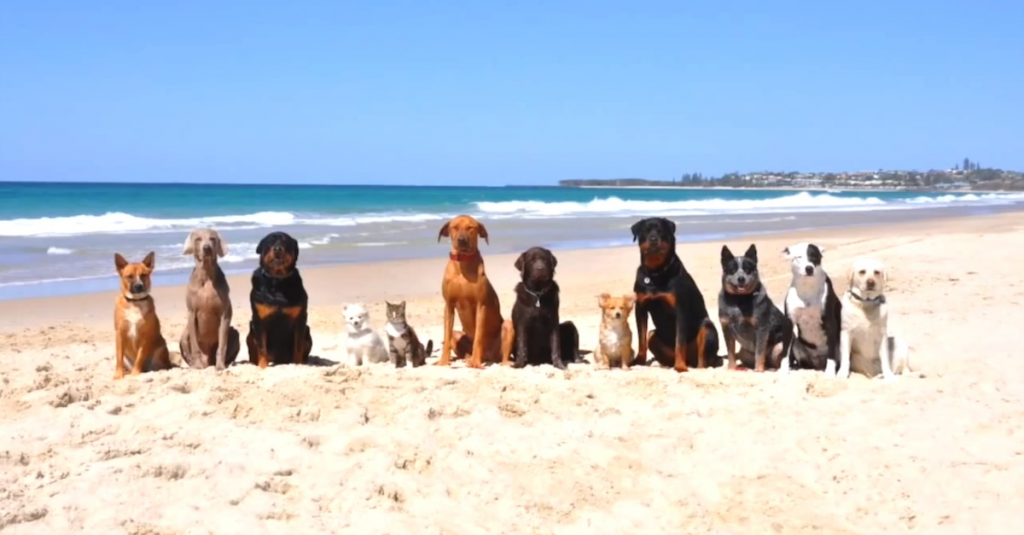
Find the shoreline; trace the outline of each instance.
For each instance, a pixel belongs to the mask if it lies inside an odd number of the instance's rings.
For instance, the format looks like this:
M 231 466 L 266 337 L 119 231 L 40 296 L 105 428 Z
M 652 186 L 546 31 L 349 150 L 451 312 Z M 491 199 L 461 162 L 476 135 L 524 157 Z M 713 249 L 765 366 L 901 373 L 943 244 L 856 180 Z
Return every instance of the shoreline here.
M 939 220 L 1024 210 L 1024 202 L 1009 200 L 1003 204 L 930 206 L 911 208 L 835 209 L 831 211 L 769 211 L 753 213 L 665 215 L 678 223 L 677 239 L 681 244 L 783 233 L 812 232 L 865 226 L 892 225 L 924 220 Z M 91 243 L 79 246 L 89 252 L 90 272 L 66 271 L 43 275 L 43 281 L 11 281 L 0 284 L 0 303 L 37 298 L 92 294 L 117 290 L 117 280 L 105 251 L 117 251 L 129 257 L 142 255 L 148 250 L 158 250 L 157 272 L 167 284 L 186 284 L 191 270 L 191 260 L 180 255 L 180 246 L 174 243 L 188 234 L 182 230 L 180 235 L 164 235 L 159 242 L 147 244 L 130 235 L 125 235 L 127 245 L 112 247 L 99 237 L 89 236 Z M 397 228 L 377 227 L 359 235 L 359 242 L 350 242 L 329 227 L 294 227 L 287 225 L 276 228 L 294 235 L 303 247 L 299 265 L 305 269 L 434 258 L 439 252 L 434 225 L 441 225 L 441 219 L 402 225 Z M 489 254 L 513 254 L 535 245 L 547 247 L 557 253 L 625 246 L 632 243 L 629 231 L 630 224 L 644 215 L 537 219 L 492 217 L 481 219 L 495 237 L 492 244 L 483 246 Z M 229 277 L 249 274 L 256 266 L 255 244 L 259 238 L 251 232 L 239 241 L 235 229 L 220 229 L 228 247 L 229 256 L 222 261 L 221 267 Z M 50 256 L 44 265 L 57 266 L 66 256 Z M 59 242 L 63 246 L 79 248 L 66 242 Z
M 440 278 L 446 262 L 440 244 L 436 255 L 427 257 L 308 266 L 298 265 L 306 286 L 320 288 L 319 292 L 310 295 L 310 307 L 334 307 L 350 301 L 379 302 L 386 298 L 402 298 L 414 300 L 436 295 L 439 301 Z M 856 235 L 882 233 L 904 234 L 952 224 L 966 228 L 994 228 L 1024 215 L 1019 209 L 997 213 L 938 217 L 887 223 L 864 224 L 808 229 L 740 233 L 730 237 L 676 242 L 681 258 L 687 263 L 687 251 L 724 243 L 738 247 L 737 243 L 788 240 L 796 242 L 826 236 L 828 240 L 840 240 Z M 116 290 L 103 290 L 75 294 L 0 300 L 0 316 L 8 318 L 0 332 L 44 326 L 39 314 L 23 314 L 26 309 L 55 311 L 45 315 L 50 324 L 74 322 L 96 324 L 108 322 Z M 573 277 L 575 268 L 567 268 L 566 259 L 573 259 L 575 265 L 593 273 L 594 268 L 587 259 L 592 258 L 599 266 L 603 259 L 635 256 L 635 245 L 609 247 L 552 249 L 559 259 L 559 281 Z M 184 314 L 184 298 L 187 281 L 167 283 L 158 265 L 154 275 L 153 295 L 161 317 Z M 509 294 L 518 276 L 512 267 L 519 252 L 488 252 L 488 246 L 484 244 L 482 250 L 491 280 L 508 280 L 507 288 L 495 286 L 499 294 Z M 236 319 L 248 314 L 248 291 L 253 267 L 240 272 L 227 273 Z M 394 273 L 394 281 L 385 292 L 372 295 L 357 286 L 360 279 Z M 630 280 L 636 263 L 616 275 Z M 511 308 L 510 298 L 502 296 L 503 308 Z

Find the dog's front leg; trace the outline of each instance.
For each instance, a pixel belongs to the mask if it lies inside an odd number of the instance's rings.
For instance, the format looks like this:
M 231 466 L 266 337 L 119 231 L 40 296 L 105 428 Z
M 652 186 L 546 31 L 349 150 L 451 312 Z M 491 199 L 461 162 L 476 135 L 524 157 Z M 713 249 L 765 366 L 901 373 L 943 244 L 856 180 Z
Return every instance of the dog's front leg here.
M 120 332 L 116 332 L 115 341 L 115 371 L 114 380 L 123 379 L 125 374 L 124 351 L 123 340 Z
M 483 363 L 483 359 L 489 340 L 487 340 L 486 331 L 487 316 L 489 312 L 489 307 L 485 304 L 485 300 L 482 296 L 478 301 L 478 305 L 476 310 L 475 327 L 472 349 L 472 353 L 467 366 L 473 368 L 481 369 L 484 367 Z M 517 354 L 517 361 L 519 357 Z
M 635 321 L 637 329 L 638 339 L 638 350 L 633 363 L 635 365 L 645 365 L 648 351 L 648 310 L 646 302 L 640 300 L 641 295 L 637 294 L 635 313 Z
M 228 309 L 228 313 L 222 315 L 218 331 L 218 345 L 216 355 L 216 369 L 219 371 L 226 369 L 226 357 L 229 346 L 229 338 L 231 318 L 230 309 Z
M 268 345 L 268 333 L 261 321 L 256 321 L 254 325 L 258 325 L 257 343 L 258 349 L 258 366 L 262 369 L 267 368 L 269 364 Z
M 720 322 L 722 329 L 723 339 L 724 345 L 725 343 L 728 359 L 728 370 L 736 370 L 735 338 L 735 334 L 732 329 L 729 317 L 725 316 L 720 316 Z
M 513 332 L 515 332 L 515 351 L 514 368 L 523 368 L 527 364 L 528 358 L 528 338 L 526 334 L 527 331 L 526 326 L 516 326 L 513 319 Z
M 435 364 L 441 366 L 446 366 L 450 365 L 450 357 L 452 349 L 452 341 L 454 325 L 455 305 L 454 301 L 446 300 L 445 304 L 444 321 L 444 329 L 442 349 L 439 360 Z
M 890 343 L 890 338 L 886 332 L 883 332 L 880 338 L 880 346 L 878 352 L 879 357 L 881 361 L 881 367 L 883 380 L 895 380 L 896 376 L 892 369 L 892 348 L 893 344 Z
M 850 373 L 851 359 L 851 335 L 849 331 L 844 330 L 840 332 L 839 355 L 840 353 L 839 365 L 836 374 L 836 378 L 847 379 Z
M 683 315 L 677 311 L 674 354 L 675 360 L 674 369 L 680 373 L 689 371 L 686 359 L 688 351 L 686 336 L 686 324 Z
M 130 374 L 134 376 L 139 375 L 143 372 L 147 358 L 150 358 L 154 350 L 154 345 L 150 338 L 145 338 L 140 342 L 133 368 Z
M 754 351 L 754 356 L 755 362 L 754 371 L 757 373 L 762 373 L 765 371 L 767 356 L 770 349 L 769 346 L 770 333 L 762 328 L 757 328 L 755 332 Z

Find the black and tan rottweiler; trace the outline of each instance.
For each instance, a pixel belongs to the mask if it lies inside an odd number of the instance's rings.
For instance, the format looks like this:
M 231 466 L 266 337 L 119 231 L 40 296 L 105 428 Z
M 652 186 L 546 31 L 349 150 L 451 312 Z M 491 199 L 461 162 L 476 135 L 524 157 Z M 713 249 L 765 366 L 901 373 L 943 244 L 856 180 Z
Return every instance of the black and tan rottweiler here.
M 311 350 L 312 340 L 308 324 L 308 296 L 296 265 L 299 254 L 298 242 L 285 232 L 273 232 L 261 239 L 256 251 L 260 258 L 260 266 L 252 274 L 250 300 L 252 315 L 247 343 L 250 361 L 265 369 L 271 361 L 275 364 L 305 364 Z
M 675 223 L 664 218 L 648 218 L 636 222 L 631 228 L 634 240 L 639 242 L 641 263 L 637 270 L 634 288 L 636 295 L 635 314 L 639 349 L 634 364 L 645 365 L 648 347 L 659 364 L 666 367 L 672 365 L 678 373 L 688 371 L 688 367 L 704 368 L 709 365 L 718 366 L 721 360 L 717 355 L 719 343 L 717 329 L 709 318 L 704 299 L 697 285 L 677 255 L 675 248 Z M 648 333 L 648 314 L 653 321 L 655 329 Z

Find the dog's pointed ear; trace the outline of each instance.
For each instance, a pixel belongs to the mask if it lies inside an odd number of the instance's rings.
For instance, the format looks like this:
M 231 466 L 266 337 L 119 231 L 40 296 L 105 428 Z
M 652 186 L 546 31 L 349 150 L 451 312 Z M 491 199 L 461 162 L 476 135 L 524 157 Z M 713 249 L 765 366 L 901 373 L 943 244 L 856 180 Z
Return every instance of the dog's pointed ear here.
M 609 293 L 602 293 L 597 296 L 598 305 L 603 308 L 607 302 L 611 297 Z
M 152 271 L 155 266 L 155 252 L 151 251 L 144 257 L 142 263 L 148 270 Z
M 451 221 L 447 221 L 440 229 L 438 235 L 438 243 L 441 243 L 442 238 L 446 238 L 450 236 L 450 227 Z
M 631 231 L 633 236 L 633 240 L 635 243 L 638 239 L 641 231 L 646 220 L 640 220 L 635 223 L 631 226 Z
M 218 256 L 222 258 L 227 255 L 228 249 L 228 245 L 224 239 L 219 234 L 215 232 L 214 235 L 216 238 L 217 248 L 217 252 Z
M 635 305 L 636 299 L 636 295 L 635 293 L 633 294 L 627 294 L 623 295 L 623 298 L 626 304 L 629 308 L 631 308 Z
M 182 255 L 187 256 L 194 255 L 194 230 L 188 234 L 183 245 Z
M 517 259 L 514 264 L 514 266 L 521 274 L 525 264 L 526 253 L 524 251 Z
M 724 266 L 735 258 L 734 254 L 730 250 L 727 245 L 723 245 L 721 252 L 721 264 Z
M 752 243 L 747 250 L 744 255 L 746 257 L 750 259 L 756 263 L 757 261 L 757 252 L 756 245 Z
M 114 258 L 115 266 L 118 273 L 120 273 L 129 262 L 119 253 L 115 253 Z
M 487 230 L 485 226 L 481 223 L 478 226 L 478 237 L 482 237 L 489 246 L 489 239 Z

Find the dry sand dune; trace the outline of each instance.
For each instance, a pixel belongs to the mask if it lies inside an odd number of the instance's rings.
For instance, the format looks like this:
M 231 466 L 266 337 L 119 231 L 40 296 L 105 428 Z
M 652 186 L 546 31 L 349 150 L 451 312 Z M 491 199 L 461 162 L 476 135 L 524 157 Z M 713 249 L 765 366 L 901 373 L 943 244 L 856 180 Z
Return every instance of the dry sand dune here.
M 855 376 L 846 381 L 829 380 L 809 371 L 784 376 L 708 370 L 679 374 L 658 367 L 598 372 L 580 364 L 563 373 L 548 366 L 528 369 L 352 368 L 336 365 L 258 369 L 240 364 L 222 373 L 181 369 L 113 382 L 112 295 L 0 303 L 6 329 L 0 347 L 0 532 L 16 534 L 339 533 L 735 533 L 1011 533 L 1024 525 L 1023 361 L 1011 355 L 1024 339 L 1020 318 L 1024 296 L 1020 252 L 1009 244 L 1024 243 L 1024 215 L 997 216 L 758 238 L 764 280 L 779 304 L 790 277 L 780 249 L 805 239 L 826 245 L 825 264 L 840 290 L 845 289 L 844 271 L 855 256 L 872 255 L 889 263 L 893 327 L 910 339 L 913 364 L 922 374 L 887 382 Z M 344 360 L 340 305 L 353 297 L 370 302 L 376 326 L 383 326 L 383 300 L 408 296 L 412 324 L 440 343 L 442 250 L 438 259 L 304 272 L 313 298 L 314 354 L 331 361 Z M 596 293 L 630 291 L 637 257 L 632 248 L 558 253 L 563 315 L 580 325 L 585 350 L 596 341 Z M 680 254 L 712 304 L 718 291 L 718 243 L 681 245 Z M 176 349 L 183 318 L 181 288 L 161 288 L 155 293 L 167 340 Z M 510 256 L 487 256 L 487 265 L 508 314 L 515 273 Z M 245 278 L 233 278 L 236 327 L 248 317 Z M 744 249 L 750 240 L 733 240 L 729 245 Z

